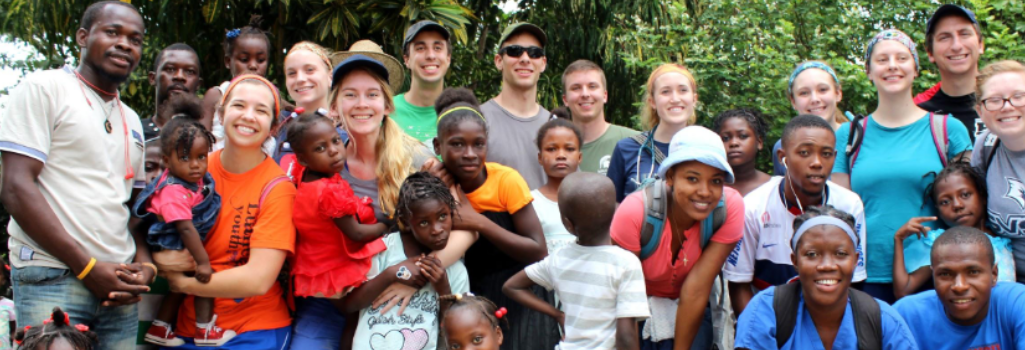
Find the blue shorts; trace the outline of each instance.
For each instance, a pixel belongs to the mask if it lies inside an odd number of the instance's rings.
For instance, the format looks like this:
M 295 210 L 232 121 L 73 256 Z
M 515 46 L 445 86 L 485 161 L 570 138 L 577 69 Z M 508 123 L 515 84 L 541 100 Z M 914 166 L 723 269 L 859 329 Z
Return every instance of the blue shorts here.
M 281 350 L 288 349 L 291 331 L 291 327 L 283 327 L 278 329 L 251 331 L 245 332 L 237 335 L 224 345 L 216 348 L 217 349 L 276 350 Z M 179 337 L 185 341 L 185 345 L 171 348 L 160 348 L 163 350 L 176 350 L 183 349 L 206 350 L 213 349 L 210 347 L 197 347 L 194 343 L 192 338 Z

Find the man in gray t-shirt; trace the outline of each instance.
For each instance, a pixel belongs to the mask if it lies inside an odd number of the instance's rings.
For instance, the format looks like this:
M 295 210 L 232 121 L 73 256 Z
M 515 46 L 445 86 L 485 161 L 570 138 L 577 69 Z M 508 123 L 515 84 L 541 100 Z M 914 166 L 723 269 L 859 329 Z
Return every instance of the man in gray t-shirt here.
M 994 233 L 1012 239 L 1012 245 L 1016 268 L 1018 282 L 1025 282 L 1025 233 L 1025 150 L 1014 151 L 1010 149 L 1003 143 L 997 144 L 997 138 L 987 130 L 980 134 L 976 141 L 971 160 L 971 165 L 985 171 L 988 194 L 987 207 L 988 215 L 988 224 Z
M 548 41 L 545 33 L 537 26 L 527 23 L 518 23 L 510 26 L 504 31 L 500 41 L 500 49 L 495 57 L 495 65 L 502 73 L 502 89 L 498 95 L 480 107 L 488 123 L 489 133 L 487 161 L 500 163 L 517 170 L 525 179 L 530 189 L 536 189 L 545 183 L 546 176 L 537 159 L 539 151 L 535 142 L 537 130 L 550 118 L 550 112 L 537 103 L 537 85 L 540 75 L 546 69 L 547 61 L 543 51 Z

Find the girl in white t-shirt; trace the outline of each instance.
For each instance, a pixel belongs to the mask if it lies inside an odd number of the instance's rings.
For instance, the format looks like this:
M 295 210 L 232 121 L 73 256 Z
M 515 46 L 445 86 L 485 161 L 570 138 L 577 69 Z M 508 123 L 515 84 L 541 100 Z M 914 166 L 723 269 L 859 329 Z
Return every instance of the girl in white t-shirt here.
M 534 199 L 535 211 L 542 226 L 546 240 L 549 256 L 563 246 L 576 240 L 576 237 L 569 233 L 563 224 L 557 201 L 559 188 L 563 178 L 577 170 L 582 157 L 581 151 L 582 135 L 580 131 L 568 118 L 558 117 L 547 122 L 539 128 L 536 141 L 539 151 L 538 160 L 547 176 L 546 184 L 530 192 Z M 557 108 L 552 115 L 560 116 L 560 112 Z

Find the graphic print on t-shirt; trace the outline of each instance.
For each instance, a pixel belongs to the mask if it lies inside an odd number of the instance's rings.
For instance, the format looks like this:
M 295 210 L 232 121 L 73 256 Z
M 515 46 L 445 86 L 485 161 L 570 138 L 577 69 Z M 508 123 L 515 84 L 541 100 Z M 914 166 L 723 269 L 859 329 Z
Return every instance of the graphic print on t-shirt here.
M 1025 185 L 1020 180 L 1013 178 L 1006 178 L 1008 190 L 1004 197 L 1012 200 L 1019 204 L 1024 211 L 1025 209 Z
M 422 329 L 411 330 L 407 328 L 400 330 L 391 330 L 385 334 L 375 333 L 371 335 L 370 346 L 371 350 L 420 350 L 425 348 L 430 336 L 426 330 Z
M 250 251 L 250 242 L 259 209 L 258 203 L 235 203 L 239 198 L 231 197 L 229 201 L 232 211 L 231 234 L 227 252 L 230 257 L 230 263 L 236 267 L 244 265 L 248 263 Z

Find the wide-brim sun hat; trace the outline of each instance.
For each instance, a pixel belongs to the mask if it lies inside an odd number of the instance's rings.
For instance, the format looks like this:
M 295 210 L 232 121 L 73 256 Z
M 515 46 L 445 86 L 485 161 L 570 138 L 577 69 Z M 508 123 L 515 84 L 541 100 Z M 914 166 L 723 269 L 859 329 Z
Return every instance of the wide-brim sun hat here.
M 734 174 L 727 160 L 724 145 L 720 136 L 716 133 L 702 126 L 689 126 L 677 132 L 672 138 L 669 147 L 669 154 L 661 163 L 658 170 L 658 176 L 664 180 L 668 170 L 677 165 L 689 161 L 697 161 L 706 165 L 722 170 L 726 173 L 726 183 L 734 183 Z
M 404 71 L 402 63 L 394 57 L 385 53 L 379 45 L 370 40 L 359 40 L 351 45 L 348 51 L 338 51 L 331 54 L 331 60 L 336 72 L 343 61 L 355 55 L 361 55 L 377 61 L 386 69 L 387 73 L 386 78 L 393 93 L 397 93 L 402 87 L 404 83 Z M 339 83 L 335 80 L 341 78 L 337 74 L 333 74 L 332 87 Z

